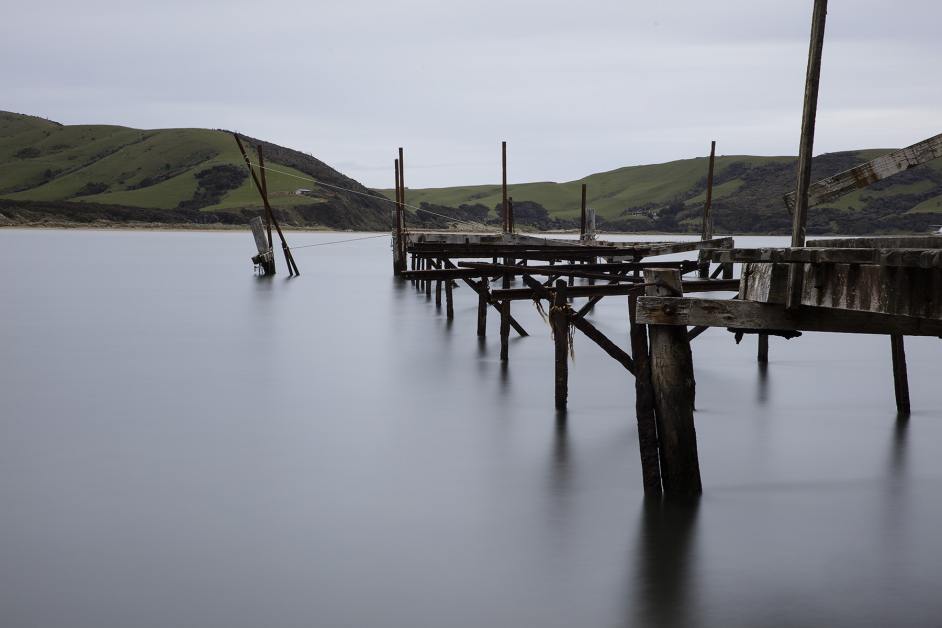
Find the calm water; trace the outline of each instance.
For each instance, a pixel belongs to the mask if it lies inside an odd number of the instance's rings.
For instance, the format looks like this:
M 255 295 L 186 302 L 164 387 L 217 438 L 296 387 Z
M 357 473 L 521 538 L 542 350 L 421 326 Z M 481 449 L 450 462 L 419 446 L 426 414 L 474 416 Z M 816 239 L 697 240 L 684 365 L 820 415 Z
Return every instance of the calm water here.
M 697 508 L 650 509 L 643 506 L 632 381 L 620 366 L 579 335 L 571 372 L 568 423 L 560 426 L 553 408 L 552 346 L 547 328 L 529 304 L 515 304 L 514 312 L 533 336 L 512 341 L 510 367 L 500 366 L 494 316 L 483 344 L 475 336 L 476 297 L 468 288 L 457 289 L 454 324 L 410 285 L 394 282 L 387 239 L 297 250 L 302 278 L 255 278 L 248 258 L 255 248 L 248 233 L 134 233 L 0 230 L 0 256 L 5 272 L 0 322 L 0 621 L 4 628 L 328 627 L 823 626 L 942 625 L 942 390 L 937 381 L 938 339 L 906 339 L 914 413 L 908 422 L 896 422 L 888 338 L 810 334 L 795 340 L 771 339 L 768 370 L 756 366 L 754 336 L 737 346 L 725 330 L 712 330 L 695 340 L 698 436 L 705 494 Z M 625 299 L 608 298 L 592 314 L 593 323 L 627 346 Z M 294 245 L 336 240 L 338 235 L 290 234 Z M 739 238 L 745 246 L 770 240 Z

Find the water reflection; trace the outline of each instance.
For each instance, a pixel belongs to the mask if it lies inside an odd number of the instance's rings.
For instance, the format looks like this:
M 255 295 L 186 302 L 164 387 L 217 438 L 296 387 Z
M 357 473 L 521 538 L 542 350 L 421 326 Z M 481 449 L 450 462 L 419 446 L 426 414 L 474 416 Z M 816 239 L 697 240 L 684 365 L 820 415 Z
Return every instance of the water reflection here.
M 758 380 L 757 393 L 757 403 L 760 405 L 766 405 L 769 399 L 768 382 L 768 363 L 759 362 L 757 365 Z
M 696 617 L 693 609 L 696 600 L 693 579 L 696 522 L 700 503 L 699 498 L 690 500 L 664 502 L 648 499 L 642 503 L 638 542 L 633 554 L 635 561 L 634 589 L 623 626 L 696 626 Z

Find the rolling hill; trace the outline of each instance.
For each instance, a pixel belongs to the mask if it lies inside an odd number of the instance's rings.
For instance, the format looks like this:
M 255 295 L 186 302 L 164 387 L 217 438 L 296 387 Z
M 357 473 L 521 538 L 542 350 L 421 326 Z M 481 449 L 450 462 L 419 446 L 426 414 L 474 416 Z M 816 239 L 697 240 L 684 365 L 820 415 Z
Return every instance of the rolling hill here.
M 0 224 L 127 222 L 244 224 L 263 208 L 231 133 L 219 130 L 193 129 L 141 130 L 117 126 L 95 125 L 66 126 L 42 118 L 0 111 Z M 391 204 L 384 201 L 312 183 L 304 178 L 312 177 L 327 184 L 370 194 L 369 190 L 309 155 L 252 138 L 245 138 L 254 161 L 254 146 L 262 144 L 269 170 L 267 183 L 272 204 L 285 225 L 364 229 L 388 229 Z M 311 190 L 301 196 L 295 193 L 300 187 Z
M 244 224 L 263 209 L 231 134 L 221 130 L 191 129 L 142 130 L 108 125 L 64 125 L 38 117 L 0 111 L 0 225 L 117 224 Z M 618 231 L 698 232 L 706 184 L 707 158 L 695 158 L 659 164 L 626 167 L 563 183 L 549 182 L 511 184 L 517 225 L 530 229 L 576 229 L 581 185 L 587 183 L 589 205 L 598 211 L 600 229 Z M 383 230 L 390 228 L 391 203 L 367 195 L 381 193 L 392 199 L 393 190 L 372 191 L 308 154 L 247 137 L 248 150 L 263 146 L 269 167 L 268 186 L 276 214 L 286 226 L 344 229 Z M 866 234 L 922 231 L 942 218 L 942 159 L 900 174 L 810 211 L 808 233 Z M 789 233 L 791 224 L 781 197 L 795 186 L 795 157 L 718 156 L 716 164 L 713 206 L 717 233 Z M 441 216 L 497 223 L 500 185 L 481 185 L 407 190 L 409 205 L 425 208 L 410 212 L 406 221 L 409 226 L 446 228 L 453 222 Z M 892 149 L 872 149 L 821 155 L 812 162 L 814 179 L 840 172 Z M 326 185 L 309 182 L 310 176 Z

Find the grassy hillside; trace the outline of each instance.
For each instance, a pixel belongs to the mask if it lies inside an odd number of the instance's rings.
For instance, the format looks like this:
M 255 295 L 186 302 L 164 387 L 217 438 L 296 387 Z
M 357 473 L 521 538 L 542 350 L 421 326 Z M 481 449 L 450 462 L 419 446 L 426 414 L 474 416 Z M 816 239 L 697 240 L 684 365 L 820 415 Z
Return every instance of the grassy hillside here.
M 696 158 L 660 164 L 626 167 L 564 183 L 546 182 L 509 185 L 509 191 L 516 205 L 528 201 L 544 207 L 554 225 L 571 226 L 578 216 L 582 182 L 587 184 L 588 205 L 596 210 L 602 228 L 623 230 L 697 231 L 704 201 L 708 158 Z M 813 233 L 869 233 L 922 230 L 942 218 L 932 214 L 942 211 L 942 159 L 906 172 L 822 206 L 811 208 L 808 229 Z M 717 230 L 736 233 L 787 233 L 790 229 L 790 219 L 781 197 L 795 186 L 795 157 L 762 157 L 735 155 L 716 158 L 713 203 Z M 407 198 L 409 204 L 437 206 L 439 214 L 450 208 L 474 209 L 495 219 L 501 193 L 499 184 L 448 188 L 408 189 Z M 893 149 L 872 149 L 822 155 L 813 160 L 814 180 L 848 169 Z M 391 197 L 392 190 L 382 190 Z
M 263 207 L 230 132 L 201 129 L 140 130 L 116 126 L 88 125 L 65 126 L 44 119 L 0 111 L 0 210 L 9 222 L 47 214 L 52 219 L 85 221 L 105 218 L 90 208 L 147 209 L 146 216 L 179 219 L 183 212 L 199 211 L 194 216 L 201 222 L 245 223 Z M 281 220 L 290 225 L 387 229 L 389 220 L 388 203 L 314 184 L 302 178 L 310 176 L 326 183 L 367 193 L 367 189 L 309 155 L 247 137 L 254 161 L 255 145 L 262 144 L 269 166 L 282 172 L 268 172 L 267 182 L 270 198 Z M 295 195 L 298 188 L 312 189 L 311 194 Z
M 243 224 L 262 211 L 261 203 L 230 133 L 218 130 L 192 129 L 143 130 L 103 125 L 66 126 L 37 117 L 0 111 L 0 224 L 87 223 L 96 221 Z M 696 158 L 660 164 L 625 167 L 564 183 L 542 182 L 510 185 L 518 226 L 533 229 L 576 228 L 582 182 L 588 185 L 588 204 L 597 211 L 601 229 L 625 231 L 697 232 L 705 195 L 707 158 Z M 335 189 L 331 185 L 366 193 L 372 192 L 311 156 L 267 142 L 245 138 L 254 160 L 255 145 L 263 145 L 268 165 L 279 171 L 268 173 L 268 186 L 274 210 L 285 225 L 383 230 L 390 227 L 391 205 L 385 201 Z M 856 234 L 922 231 L 942 218 L 942 160 L 936 160 L 810 211 L 808 232 Z M 716 231 L 731 233 L 788 233 L 790 220 L 781 197 L 795 186 L 795 157 L 761 157 L 737 155 L 717 157 L 713 198 Z M 501 193 L 498 184 L 460 187 L 407 190 L 408 203 L 429 210 L 410 213 L 406 224 L 423 227 L 448 227 L 450 222 L 441 215 L 467 220 L 495 222 Z M 876 149 L 822 155 L 813 160 L 814 179 L 840 172 L 890 150 Z M 329 186 L 314 184 L 303 177 L 313 177 Z M 298 188 L 309 188 L 311 193 L 295 195 Z M 391 200 L 392 190 L 381 190 Z

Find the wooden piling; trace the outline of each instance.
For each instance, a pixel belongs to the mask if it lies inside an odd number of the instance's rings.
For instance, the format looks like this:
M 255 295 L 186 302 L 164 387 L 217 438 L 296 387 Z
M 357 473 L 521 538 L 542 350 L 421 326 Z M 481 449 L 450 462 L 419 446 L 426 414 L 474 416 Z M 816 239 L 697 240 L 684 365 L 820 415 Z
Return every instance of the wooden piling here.
M 758 342 L 757 359 L 758 363 L 763 364 L 768 363 L 768 342 L 769 336 L 765 333 L 760 333 L 758 336 Z
M 569 344 L 569 317 L 571 312 L 566 295 L 567 284 L 565 280 L 560 279 L 555 282 L 555 295 L 549 315 L 554 341 L 555 353 L 555 406 L 558 411 L 566 408 L 568 396 L 568 374 Z
M 702 494 L 693 412 L 694 408 L 695 384 L 691 350 L 685 326 L 649 325 L 651 381 L 656 412 L 663 490 L 666 497 L 688 497 Z M 677 296 L 682 294 L 681 274 L 676 269 L 645 269 L 646 295 L 653 296 Z
M 398 275 L 406 270 L 406 249 L 404 240 L 403 225 L 403 218 L 402 213 L 403 209 L 400 184 L 399 160 L 395 158 L 394 163 L 395 189 L 394 228 L 393 256 L 394 270 L 394 275 Z
M 488 304 L 488 295 L 487 282 L 486 278 L 481 280 L 482 285 L 479 293 L 477 317 L 477 337 L 486 337 L 486 328 Z
M 435 304 L 437 308 L 441 308 L 442 302 L 442 280 L 435 280 Z
M 510 322 L 510 300 L 505 300 L 500 302 L 500 361 L 507 362 L 509 358 L 509 344 Z
M 510 224 L 508 212 L 507 195 L 507 166 L 506 145 L 506 141 L 502 141 L 501 145 L 502 157 L 502 212 L 503 232 L 507 234 L 510 230 Z
M 890 335 L 891 341 L 892 361 L 894 382 L 894 386 L 897 409 L 899 414 L 908 416 L 910 413 L 910 402 L 907 371 L 903 335 Z
M 647 497 L 658 497 L 662 494 L 657 429 L 649 355 L 647 332 L 646 325 L 635 323 L 635 314 L 637 306 L 637 293 L 629 295 L 629 313 L 631 345 L 635 371 L 635 379 L 636 413 L 644 492 Z
M 446 280 L 445 284 L 446 318 L 451 321 L 454 317 L 453 298 L 453 282 L 450 280 Z
M 585 240 L 587 232 L 587 215 L 586 210 L 587 188 L 587 184 L 583 183 L 581 186 L 581 196 L 580 229 L 580 240 Z

